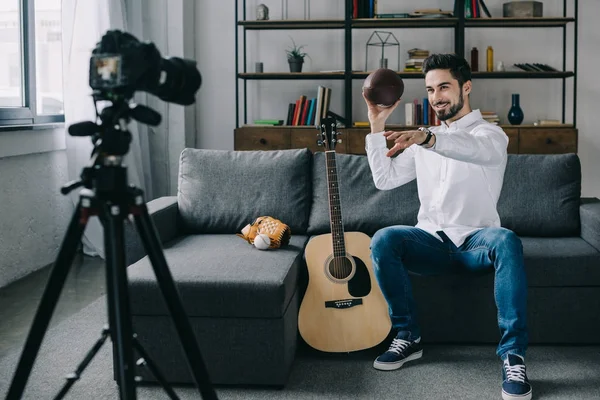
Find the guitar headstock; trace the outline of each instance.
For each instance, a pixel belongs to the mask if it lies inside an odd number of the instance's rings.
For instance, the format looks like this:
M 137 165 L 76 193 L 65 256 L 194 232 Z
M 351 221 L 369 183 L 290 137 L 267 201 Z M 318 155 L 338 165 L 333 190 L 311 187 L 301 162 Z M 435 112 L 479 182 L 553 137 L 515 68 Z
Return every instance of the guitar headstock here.
M 317 134 L 317 144 L 320 146 L 324 146 L 325 151 L 334 151 L 337 144 L 343 142 L 338 137 L 342 133 L 337 131 L 336 124 L 336 119 L 331 117 L 326 117 L 322 119 L 320 124 L 318 128 L 321 132 Z

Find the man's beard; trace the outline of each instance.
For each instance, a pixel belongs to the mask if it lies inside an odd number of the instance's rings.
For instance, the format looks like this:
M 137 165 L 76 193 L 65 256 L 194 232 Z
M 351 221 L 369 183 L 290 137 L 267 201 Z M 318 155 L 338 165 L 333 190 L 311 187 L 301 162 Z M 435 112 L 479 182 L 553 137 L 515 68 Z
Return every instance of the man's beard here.
M 460 112 L 464 105 L 464 101 L 462 87 L 459 96 L 459 100 L 457 104 L 452 105 L 447 109 L 442 110 L 438 111 L 435 111 L 437 116 L 440 121 L 445 121 L 454 117 Z

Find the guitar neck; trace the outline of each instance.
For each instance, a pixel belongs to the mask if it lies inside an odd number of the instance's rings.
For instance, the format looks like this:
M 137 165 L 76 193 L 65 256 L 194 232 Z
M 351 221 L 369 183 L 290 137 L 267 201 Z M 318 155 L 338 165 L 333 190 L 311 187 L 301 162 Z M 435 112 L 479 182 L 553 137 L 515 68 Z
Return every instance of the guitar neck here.
M 332 236 L 333 252 L 334 257 L 345 257 L 346 253 L 342 215 L 336 164 L 336 155 L 335 151 L 325 151 L 326 159 L 327 178 L 328 188 L 329 206 L 330 220 L 330 224 Z

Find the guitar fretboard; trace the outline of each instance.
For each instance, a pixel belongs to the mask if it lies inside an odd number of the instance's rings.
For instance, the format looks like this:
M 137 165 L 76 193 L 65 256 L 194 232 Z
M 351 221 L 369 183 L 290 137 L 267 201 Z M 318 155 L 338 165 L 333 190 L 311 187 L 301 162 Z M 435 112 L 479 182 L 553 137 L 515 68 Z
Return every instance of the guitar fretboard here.
M 336 158 L 336 151 L 326 151 L 326 162 L 328 189 L 329 201 L 330 224 L 332 236 L 333 252 L 334 257 L 345 257 L 346 253 L 342 215 L 337 173 Z

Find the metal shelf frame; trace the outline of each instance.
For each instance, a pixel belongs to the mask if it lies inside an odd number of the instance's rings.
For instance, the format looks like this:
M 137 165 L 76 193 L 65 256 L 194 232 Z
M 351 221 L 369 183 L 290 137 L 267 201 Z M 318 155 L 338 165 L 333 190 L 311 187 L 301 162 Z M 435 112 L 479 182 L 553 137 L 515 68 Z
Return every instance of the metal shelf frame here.
M 454 30 L 454 52 L 465 58 L 465 34 L 467 29 L 480 28 L 562 28 L 562 71 L 542 72 L 511 71 L 497 72 L 473 72 L 472 79 L 562 79 L 562 124 L 566 121 L 566 79 L 573 78 L 573 126 L 576 127 L 577 105 L 578 8 L 578 0 L 573 0 L 572 16 L 568 16 L 568 0 L 563 0 L 563 17 L 515 18 L 465 18 L 464 13 L 457 10 L 464 10 L 465 0 L 455 0 L 455 17 L 449 18 L 369 19 L 352 19 L 352 0 L 345 0 L 344 19 L 286 20 L 273 20 L 261 21 L 247 20 L 246 10 L 247 4 L 246 0 L 235 0 L 235 68 L 236 90 L 236 128 L 240 127 L 240 79 L 243 87 L 243 125 L 247 125 L 247 81 L 255 80 L 344 80 L 344 117 L 352 123 L 352 81 L 366 78 L 370 72 L 357 72 L 352 70 L 352 30 L 357 29 L 390 28 L 426 29 L 431 28 L 448 28 Z M 258 30 L 304 30 L 315 29 L 323 30 L 344 29 L 344 70 L 339 72 L 273 73 L 255 73 L 247 71 L 247 31 Z M 567 28 L 571 23 L 574 27 L 573 50 L 573 71 L 567 71 Z M 397 72 L 402 79 L 423 79 L 422 73 Z M 240 33 L 241 35 L 241 65 L 240 69 Z

